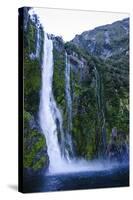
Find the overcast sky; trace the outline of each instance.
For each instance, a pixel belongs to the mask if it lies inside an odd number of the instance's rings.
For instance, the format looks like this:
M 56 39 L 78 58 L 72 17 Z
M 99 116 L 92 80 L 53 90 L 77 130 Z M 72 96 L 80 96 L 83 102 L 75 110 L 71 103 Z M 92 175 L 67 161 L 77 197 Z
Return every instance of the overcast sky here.
M 98 26 L 109 24 L 115 21 L 123 19 L 128 17 L 130 16 L 126 13 L 121 13 L 105 12 L 85 11 L 66 10 L 64 9 L 56 9 L 38 8 L 34 8 L 34 12 L 38 15 L 43 26 L 45 31 L 48 33 L 56 35 L 61 36 L 63 37 L 64 41 L 69 41 L 73 39 L 76 34 L 81 34 L 83 31 L 90 30 Z

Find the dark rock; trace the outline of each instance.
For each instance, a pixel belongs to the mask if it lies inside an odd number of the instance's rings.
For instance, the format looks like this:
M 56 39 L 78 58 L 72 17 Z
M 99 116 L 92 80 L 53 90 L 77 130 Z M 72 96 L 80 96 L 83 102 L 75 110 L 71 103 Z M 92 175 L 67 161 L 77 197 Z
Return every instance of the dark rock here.
M 128 163 L 129 157 L 129 147 L 128 142 L 126 136 L 127 134 L 121 131 L 120 130 L 117 134 L 117 129 L 115 128 L 112 129 L 111 140 L 109 144 L 108 144 L 106 153 L 107 157 L 107 159 L 115 161 L 124 162 Z
M 52 38 L 53 42 L 53 45 L 56 50 L 61 53 L 65 50 L 64 47 L 64 42 L 62 38 L 62 37 L 57 36 L 53 36 Z

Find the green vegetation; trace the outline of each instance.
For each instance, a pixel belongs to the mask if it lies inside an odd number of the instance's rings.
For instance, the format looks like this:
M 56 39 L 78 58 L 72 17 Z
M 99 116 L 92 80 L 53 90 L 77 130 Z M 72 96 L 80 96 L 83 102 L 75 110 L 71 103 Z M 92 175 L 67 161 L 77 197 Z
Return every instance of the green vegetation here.
M 72 132 L 72 137 L 75 149 L 77 156 L 86 158 L 87 159 L 92 159 L 101 156 L 105 152 L 111 136 L 111 132 L 113 127 L 117 127 L 118 132 L 119 131 L 123 130 L 128 137 L 129 118 L 128 85 L 129 87 L 128 78 L 129 65 L 128 60 L 128 55 L 125 53 L 114 55 L 108 59 L 104 60 L 97 56 L 90 55 L 85 48 L 73 45 L 75 43 L 67 42 L 64 46 L 68 54 L 71 55 L 71 74 L 70 81 L 71 79 L 72 105 L 72 121 L 73 125 Z M 66 112 L 65 107 L 64 82 L 64 73 L 65 65 L 63 60 L 64 59 L 64 52 L 56 52 L 55 70 L 54 72 L 58 78 L 55 78 L 53 84 L 53 89 L 56 91 L 54 95 L 58 104 L 62 110 L 64 123 L 64 130 L 65 128 L 65 123 L 67 124 Z M 72 64 L 74 63 L 73 59 L 74 57 L 78 60 L 85 60 L 83 69 L 80 68 L 80 64 L 78 63 Z M 102 46 L 103 39 L 102 32 L 97 33 L 97 39 Z M 127 41 L 124 45 L 127 51 L 128 47 L 128 40 L 124 38 L 124 41 Z M 58 91 L 55 89 L 58 84 Z M 99 50 L 101 51 L 101 46 L 99 46 Z M 122 42 L 119 41 L 120 46 Z M 76 70 L 74 66 L 74 65 L 76 65 Z M 62 61 L 60 60 L 62 57 Z M 61 70 L 60 72 L 57 70 Z
M 91 81 L 88 84 L 89 92 L 91 91 L 91 87 L 94 87 L 91 94 L 92 98 L 92 102 L 89 102 L 90 107 L 92 108 L 92 112 L 85 112 L 91 114 L 88 117 L 88 121 L 92 121 L 95 122 L 85 125 L 84 123 L 84 127 L 89 125 L 88 130 L 93 133 L 93 138 L 88 150 L 93 155 L 97 155 L 101 151 L 103 144 L 104 139 L 107 145 L 110 139 L 111 132 L 113 127 L 117 127 L 118 132 L 123 131 L 128 137 L 129 131 L 129 75 L 129 33 L 128 35 L 129 27 L 129 19 L 124 19 L 124 20 L 116 22 L 110 25 L 101 26 L 89 31 L 84 32 L 80 35 L 75 36 L 71 43 L 67 43 L 67 49 L 71 46 L 69 52 L 72 51 L 80 52 L 81 49 L 82 55 L 85 59 L 89 58 L 88 63 L 88 68 L 90 68 L 91 73 L 85 76 L 87 81 L 89 77 Z M 96 74 L 91 72 L 95 72 L 95 67 L 98 73 L 99 80 L 96 81 Z M 103 120 L 105 117 L 104 134 L 103 136 L 102 130 Z M 88 102 L 89 98 L 88 97 L 81 103 L 80 101 L 80 107 L 84 104 L 84 101 Z M 82 94 L 83 88 L 83 84 L 79 86 Z M 91 150 L 93 146 L 95 146 L 94 151 Z M 87 94 L 87 89 L 84 95 L 85 97 Z M 80 109 L 80 113 L 84 109 L 80 108 Z M 92 56 L 87 57 L 89 53 Z M 86 120 L 85 117 L 82 123 Z M 87 102 L 86 104 L 86 111 L 87 109 Z M 95 130 L 93 128 L 93 124 L 94 124 Z M 78 127 L 78 132 L 80 132 L 79 129 Z M 87 56 L 84 56 L 85 53 Z M 76 90 L 77 86 L 76 87 L 74 90 Z M 92 117 L 95 115 L 95 118 Z M 77 92 L 79 93 L 79 89 Z M 91 136 L 90 132 L 89 136 Z M 73 46 L 76 45 L 76 47 Z
M 119 132 L 124 133 L 127 142 L 128 144 L 129 120 L 129 79 L 128 75 L 129 71 L 128 38 L 120 23 L 116 24 L 113 24 L 111 28 L 108 25 L 101 28 L 97 28 L 90 32 L 86 32 L 79 36 L 78 36 L 78 46 L 75 41 L 65 43 L 58 37 L 53 39 L 54 46 L 53 51 L 54 64 L 53 81 L 53 94 L 63 117 L 63 124 L 64 134 L 68 124 L 67 109 L 65 90 L 65 50 L 70 58 L 71 69 L 70 76 L 70 80 L 72 103 L 72 140 L 77 157 L 82 157 L 86 159 L 92 159 L 97 158 L 104 154 L 110 142 L 112 128 L 116 127 Z M 36 22 L 32 22 L 29 17 L 28 20 L 27 27 L 24 31 L 24 112 L 24 168 L 28 169 L 37 170 L 47 167 L 48 163 L 47 149 L 45 139 L 41 133 L 37 121 L 37 114 L 39 107 L 39 95 L 41 87 L 41 66 L 43 51 L 44 36 L 42 27 L 40 27 L 41 48 L 39 58 L 30 59 L 30 55 L 36 51 L 36 36 L 37 32 L 36 27 Z M 125 142 L 121 136 L 118 136 L 116 144 L 119 146 Z M 111 51 L 111 56 L 105 59 L 104 56 L 109 51 Z M 109 44 L 105 44 L 105 34 L 109 39 Z M 60 133 L 58 129 L 58 138 L 60 143 L 61 137 Z M 104 33 L 108 30 L 108 36 Z M 30 125 L 34 123 L 34 127 Z M 81 67 L 81 62 L 84 65 Z
M 27 27 L 24 31 L 24 78 L 23 76 L 24 84 L 24 114 L 23 112 L 24 118 L 24 135 L 23 148 L 24 146 L 23 153 L 24 154 L 23 161 L 23 165 L 25 169 L 30 169 L 36 171 L 43 169 L 48 165 L 48 157 L 46 153 L 46 144 L 45 140 L 44 135 L 41 134 L 37 123 L 37 115 L 39 107 L 40 96 L 39 95 L 41 87 L 41 63 L 43 52 L 43 31 L 42 27 L 40 27 L 41 47 L 40 56 L 37 58 L 31 59 L 30 56 L 31 53 L 35 54 L 36 50 L 36 38 L 37 30 L 36 26 L 37 20 L 33 23 L 30 19 L 28 14 L 27 12 L 28 24 L 27 22 Z M 31 122 L 34 126 L 32 128 Z
M 63 50 L 62 54 L 55 49 L 54 49 L 53 53 L 54 59 L 54 66 L 53 83 L 53 92 L 56 99 L 56 102 L 60 105 L 61 109 L 65 110 L 65 59 L 64 52 Z
M 44 136 L 37 131 L 35 130 L 30 130 L 26 132 L 25 131 L 24 140 L 24 167 L 26 168 L 30 168 L 34 170 L 37 170 L 43 168 L 47 163 L 46 157 L 43 154 L 43 150 L 46 145 Z

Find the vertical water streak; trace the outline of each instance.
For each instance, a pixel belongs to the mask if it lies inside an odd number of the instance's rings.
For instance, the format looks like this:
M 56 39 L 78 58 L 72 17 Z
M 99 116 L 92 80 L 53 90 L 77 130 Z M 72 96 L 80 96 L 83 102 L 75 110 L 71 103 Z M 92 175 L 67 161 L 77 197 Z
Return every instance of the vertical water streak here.
M 62 118 L 58 109 L 55 101 L 53 95 L 52 90 L 53 70 L 53 44 L 52 40 L 48 38 L 47 34 L 45 32 L 44 45 L 44 54 L 42 66 L 42 85 L 40 103 L 40 109 L 39 113 L 40 121 L 40 126 L 45 136 L 47 145 L 47 149 L 50 163 L 49 168 L 50 172 L 58 169 L 62 165 L 63 159 L 61 155 L 61 152 L 58 140 L 58 135 L 57 126 L 56 122 L 59 121 L 61 127 L 62 119 Z
M 29 59 L 35 60 L 33 59 L 39 58 L 40 52 L 40 47 L 41 39 L 40 32 L 41 34 L 40 27 L 40 23 L 37 19 L 35 14 L 33 13 L 31 13 L 30 16 L 31 21 L 34 23 L 35 23 L 36 28 L 35 41 L 36 41 L 35 46 L 35 52 L 31 52 L 29 56 L 31 58 Z
M 65 86 L 66 96 L 67 110 L 68 118 L 67 129 L 68 127 L 68 132 L 71 132 L 72 126 L 72 102 L 71 95 L 70 80 L 70 66 L 71 68 L 70 63 L 66 52 L 66 63 L 65 74 L 65 78 L 66 88 Z
M 40 53 L 40 24 L 35 25 L 37 26 L 37 30 L 36 39 L 36 50 L 35 57 L 38 58 Z
M 101 78 L 98 71 L 96 67 L 94 67 L 95 76 L 96 80 L 96 94 L 97 98 L 98 110 L 98 117 L 100 122 L 101 130 L 102 142 L 103 148 L 102 150 L 104 154 L 106 147 L 106 133 L 105 120 L 106 122 L 105 118 L 104 107 L 103 102 L 103 98 L 102 89 L 101 80 L 100 80 Z
M 74 156 L 73 146 L 72 141 L 71 135 L 72 129 L 72 104 L 71 89 L 70 79 L 71 75 L 71 66 L 70 62 L 69 57 L 67 54 L 67 52 L 65 52 L 66 65 L 65 68 L 65 88 L 66 96 L 67 116 L 67 127 L 66 140 L 68 147 L 68 151 L 70 155 L 70 156 Z

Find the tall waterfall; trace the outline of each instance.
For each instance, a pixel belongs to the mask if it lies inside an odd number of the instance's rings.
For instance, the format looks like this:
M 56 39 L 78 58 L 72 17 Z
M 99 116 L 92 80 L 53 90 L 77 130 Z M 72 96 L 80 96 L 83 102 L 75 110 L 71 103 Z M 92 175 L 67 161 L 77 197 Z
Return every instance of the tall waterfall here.
M 58 138 L 57 126 L 56 121 L 58 120 L 60 125 L 60 129 L 61 129 L 62 123 L 62 118 L 59 110 L 54 99 L 52 91 L 53 68 L 53 45 L 52 40 L 48 38 L 47 34 L 45 32 L 44 47 L 44 54 L 42 66 L 42 87 L 41 91 L 40 108 L 39 114 L 40 120 L 40 125 L 43 132 L 45 136 L 47 145 L 50 164 L 49 168 L 50 172 L 55 170 L 62 165 L 63 159 L 61 154 L 61 150 L 59 145 Z
M 71 160 L 69 156 L 71 154 L 70 153 L 65 146 L 65 144 L 69 145 L 69 149 L 71 146 L 71 152 L 73 152 L 72 145 L 72 141 L 70 132 L 68 133 L 67 134 L 67 138 L 64 134 L 62 126 L 62 117 L 60 111 L 57 106 L 52 91 L 53 69 L 53 44 L 52 40 L 48 38 L 47 34 L 45 32 L 44 45 L 44 53 L 42 67 L 42 85 L 41 92 L 40 105 L 39 112 L 40 126 L 44 135 L 45 135 L 47 145 L 47 149 L 49 158 L 49 172 L 50 174 L 57 173 L 63 173 L 76 172 L 85 171 L 102 170 L 105 168 L 101 163 L 94 161 L 89 162 L 83 159 L 78 160 L 74 156 Z M 70 124 L 68 127 L 69 129 L 67 130 L 71 131 L 72 115 L 72 103 L 70 89 L 70 65 L 69 60 L 67 54 L 66 55 L 66 69 L 65 73 L 66 83 L 66 94 L 68 114 L 68 120 Z M 58 128 L 61 135 L 62 145 L 64 149 L 62 149 L 59 143 L 58 138 Z M 106 168 L 106 170 L 108 166 L 110 169 L 110 165 L 109 164 Z
M 72 146 L 72 140 L 70 134 L 72 123 L 72 103 L 70 91 L 70 64 L 66 53 L 66 69 L 65 73 L 66 85 L 66 97 L 67 101 L 68 117 L 68 131 L 65 136 L 63 131 L 62 124 L 62 117 L 60 112 L 56 104 L 52 91 L 53 69 L 53 44 L 52 40 L 48 38 L 47 34 L 45 32 L 44 45 L 44 53 L 42 67 L 42 86 L 41 91 L 40 106 L 39 110 L 40 126 L 44 135 L 45 135 L 47 145 L 47 149 L 49 158 L 49 172 L 52 173 L 70 172 L 74 171 L 86 170 L 86 164 L 85 162 L 83 167 L 83 161 L 78 161 L 74 159 L 70 159 L 70 155 L 73 151 Z M 59 144 L 58 137 L 58 131 L 60 132 L 61 136 L 61 144 Z M 60 148 L 62 144 L 63 148 Z

